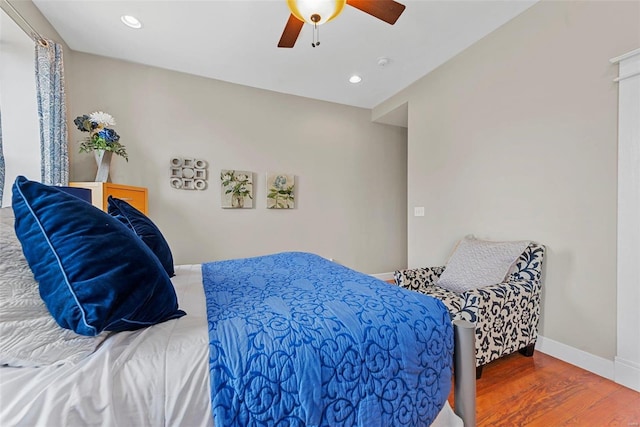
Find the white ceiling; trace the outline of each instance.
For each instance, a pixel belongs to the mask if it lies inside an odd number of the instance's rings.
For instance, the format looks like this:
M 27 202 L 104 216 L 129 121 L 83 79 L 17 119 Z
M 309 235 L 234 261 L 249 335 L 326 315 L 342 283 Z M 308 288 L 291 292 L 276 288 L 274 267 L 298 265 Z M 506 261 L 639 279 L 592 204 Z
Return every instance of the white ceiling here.
M 72 50 L 91 53 L 275 91 L 365 108 L 372 108 L 409 85 L 534 4 L 536 0 L 464 1 L 400 0 L 408 7 L 393 27 L 348 5 L 335 20 L 320 27 L 321 46 L 313 48 L 311 26 L 305 25 L 294 49 L 276 48 L 289 14 L 286 0 L 132 1 L 102 0 L 32 0 Z M 142 30 L 132 30 L 121 24 L 120 15 L 135 15 L 143 24 Z M 360 84 L 350 84 L 347 79 L 356 72 L 364 78 Z M 377 64 L 379 57 L 389 57 L 390 63 L 382 68 Z

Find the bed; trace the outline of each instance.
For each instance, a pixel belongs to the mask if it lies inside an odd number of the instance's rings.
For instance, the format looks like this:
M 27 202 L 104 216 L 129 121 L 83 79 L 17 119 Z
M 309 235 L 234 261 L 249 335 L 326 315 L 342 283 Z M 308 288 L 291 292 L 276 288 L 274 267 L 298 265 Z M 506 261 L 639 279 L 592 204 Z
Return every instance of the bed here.
M 4 353 L 7 343 L 0 343 L 2 363 L 15 365 L 0 367 L 0 425 L 90 426 L 95 425 L 132 426 L 213 426 L 275 425 L 299 426 L 308 425 L 430 425 L 463 426 L 447 402 L 452 376 L 454 333 L 447 309 L 437 300 L 387 284 L 312 254 L 294 252 L 176 267 L 171 284 L 181 311 L 152 326 L 120 331 L 122 322 L 109 322 L 117 331 L 104 330 L 93 336 L 80 336 L 64 328 L 47 326 L 59 336 L 43 338 L 45 343 L 28 349 L 26 358 L 15 352 L 8 359 Z M 20 255 L 10 222 L 10 209 L 0 209 L 2 255 L 12 254 L 13 261 L 1 267 L 3 305 L 7 286 L 21 296 L 20 311 L 30 304 L 29 313 L 40 310 L 40 317 L 25 323 L 7 306 L 0 307 L 0 331 L 24 337 L 28 330 L 46 330 L 43 324 L 52 320 L 42 303 L 38 306 L 38 291 L 23 258 L 20 267 L 15 264 Z M 468 366 L 473 378 L 472 364 L 462 362 L 465 352 L 456 351 L 456 392 L 465 393 L 458 377 Z M 8 275 L 23 277 L 20 286 L 6 284 Z M 74 212 L 86 208 L 70 202 Z M 36 363 L 23 362 L 35 354 Z M 467 408 L 468 421 L 476 415 Z M 58 354 L 56 360 L 46 360 L 52 354 Z M 88 204 L 89 214 L 98 215 Z

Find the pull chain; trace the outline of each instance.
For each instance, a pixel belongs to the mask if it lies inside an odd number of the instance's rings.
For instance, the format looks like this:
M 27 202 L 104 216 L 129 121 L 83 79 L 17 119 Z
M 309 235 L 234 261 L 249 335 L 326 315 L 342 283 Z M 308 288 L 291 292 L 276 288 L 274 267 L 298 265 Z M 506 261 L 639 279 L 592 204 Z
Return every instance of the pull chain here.
M 316 48 L 315 47 L 320 45 L 319 36 L 319 31 L 318 22 L 320 22 L 321 18 L 322 17 L 318 14 L 315 14 L 311 15 L 310 19 L 313 23 L 314 26 L 313 31 L 313 36 L 312 47 Z
M 312 47 L 314 47 L 314 48 L 320 45 L 319 36 L 319 28 L 317 24 L 314 24 L 313 33 L 313 38 Z

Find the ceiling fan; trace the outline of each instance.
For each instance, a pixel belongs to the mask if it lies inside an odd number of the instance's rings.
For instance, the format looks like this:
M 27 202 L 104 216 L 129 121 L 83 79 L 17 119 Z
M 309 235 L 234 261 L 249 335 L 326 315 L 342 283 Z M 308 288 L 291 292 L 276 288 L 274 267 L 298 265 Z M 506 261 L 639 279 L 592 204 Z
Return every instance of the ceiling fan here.
M 405 9 L 405 5 L 399 3 L 393 0 L 287 0 L 288 5 L 291 13 L 278 44 L 279 48 L 293 48 L 303 26 L 306 22 L 314 26 L 314 35 L 312 46 L 315 47 L 321 44 L 317 38 L 318 32 L 318 26 L 335 18 L 341 13 L 345 5 L 349 5 L 392 25 L 396 22 Z

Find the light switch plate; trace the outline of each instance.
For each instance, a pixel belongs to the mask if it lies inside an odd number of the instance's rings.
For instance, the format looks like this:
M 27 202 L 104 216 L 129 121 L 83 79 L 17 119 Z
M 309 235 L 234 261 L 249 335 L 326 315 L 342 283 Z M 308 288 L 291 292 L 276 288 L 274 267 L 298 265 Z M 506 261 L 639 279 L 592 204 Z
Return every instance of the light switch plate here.
M 420 216 L 424 216 L 425 214 L 425 208 L 423 207 L 414 207 L 414 216 L 418 217 Z

